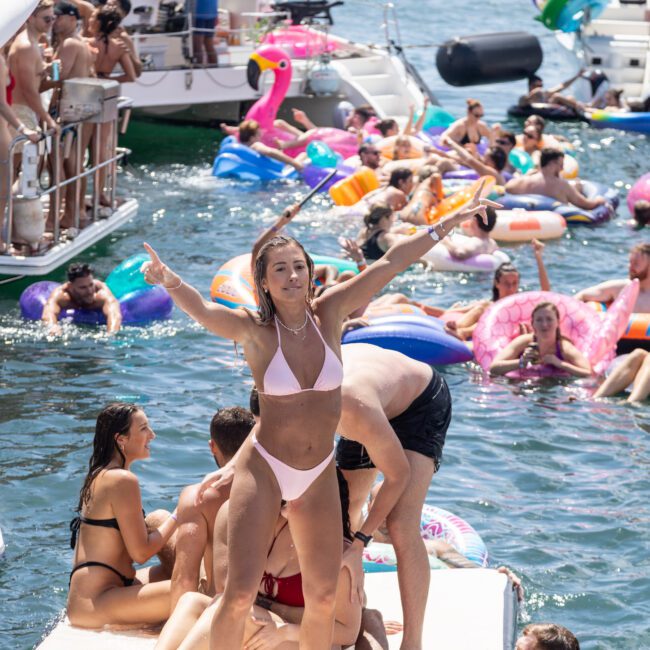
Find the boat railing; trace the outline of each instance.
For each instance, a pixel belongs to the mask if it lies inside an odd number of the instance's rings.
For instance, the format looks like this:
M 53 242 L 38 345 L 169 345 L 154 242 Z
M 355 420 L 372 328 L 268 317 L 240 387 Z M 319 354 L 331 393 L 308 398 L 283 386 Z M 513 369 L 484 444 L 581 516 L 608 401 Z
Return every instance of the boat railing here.
M 192 13 L 187 13 L 186 18 L 185 28 L 177 31 L 169 32 L 148 31 L 144 32 L 133 32 L 131 36 L 145 65 L 145 69 L 162 70 L 195 67 L 195 60 L 194 45 L 192 36 L 196 33 L 205 33 L 204 29 L 192 27 L 193 21 Z M 229 67 L 230 63 L 223 63 L 223 54 L 231 48 L 247 47 L 254 49 L 265 34 L 273 29 L 284 20 L 289 20 L 289 12 L 246 12 L 241 15 L 252 20 L 252 24 L 247 25 L 237 28 L 222 29 L 216 26 L 214 35 L 223 34 L 226 45 L 224 51 L 217 51 L 220 54 L 218 64 L 197 64 L 201 67 Z M 155 59 L 160 54 L 165 55 L 170 41 L 181 40 L 181 59 L 168 63 Z M 145 57 L 150 57 L 148 62 Z
M 74 183 L 74 228 L 79 232 L 82 228 L 80 207 L 85 205 L 85 196 L 81 196 L 82 180 L 92 176 L 92 189 L 89 225 L 109 215 L 102 214 L 102 207 L 112 210 L 116 207 L 117 163 L 129 153 L 127 149 L 118 147 L 118 133 L 126 133 L 133 103 L 130 98 L 119 98 L 117 116 L 114 120 L 101 123 L 92 123 L 92 116 L 84 120 L 62 124 L 59 129 L 47 129 L 39 143 L 43 143 L 48 151 L 50 182 L 46 189 L 42 189 L 40 164 L 33 178 L 21 178 L 18 192 L 14 192 L 14 160 L 18 146 L 23 144 L 23 156 L 27 155 L 24 148 L 30 144 L 29 138 L 21 133 L 10 142 L 7 169 L 6 241 L 11 244 L 16 210 L 15 205 L 17 201 L 32 200 L 39 203 L 43 212 L 43 222 L 49 219 L 52 229 L 52 247 L 63 241 L 61 222 L 62 190 Z M 81 131 L 84 124 L 93 124 L 95 128 L 91 143 L 92 159 L 88 168 L 84 166 Z M 71 176 L 62 181 L 63 159 L 71 152 L 70 137 L 75 148 L 75 168 Z M 102 129 L 109 129 L 110 154 L 102 161 Z M 100 198 L 106 189 L 111 206 L 100 206 Z M 48 205 L 45 209 L 43 197 L 48 197 Z M 103 169 L 107 170 L 104 180 L 101 179 Z

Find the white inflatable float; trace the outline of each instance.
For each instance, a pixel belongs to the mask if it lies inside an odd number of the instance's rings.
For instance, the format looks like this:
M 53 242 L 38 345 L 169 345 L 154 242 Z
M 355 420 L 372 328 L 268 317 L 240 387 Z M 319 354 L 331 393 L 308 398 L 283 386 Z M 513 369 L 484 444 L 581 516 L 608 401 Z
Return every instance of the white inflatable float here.
M 2 557 L 5 551 L 6 547 L 2 534 L 2 530 L 0 528 L 0 558 Z
M 4 46 L 11 37 L 15 34 L 30 15 L 38 4 L 38 0 L 13 0 L 13 2 L 6 0 L 2 3 L 2 8 L 0 12 L 0 47 Z
M 514 646 L 517 611 L 516 595 L 508 578 L 494 569 L 476 569 L 432 570 L 425 620 L 423 643 L 424 649 L 437 648 L 444 650 L 511 650 Z M 157 636 L 143 631 L 97 631 L 74 628 L 64 619 L 49 633 L 36 650 L 74 650 L 78 648 L 88 648 L 94 650 L 149 650 L 155 647 Z M 385 620 L 403 621 L 397 576 L 395 572 L 367 574 L 365 584 L 368 601 L 367 607 L 380 610 Z M 390 650 L 399 648 L 402 634 L 388 636 Z

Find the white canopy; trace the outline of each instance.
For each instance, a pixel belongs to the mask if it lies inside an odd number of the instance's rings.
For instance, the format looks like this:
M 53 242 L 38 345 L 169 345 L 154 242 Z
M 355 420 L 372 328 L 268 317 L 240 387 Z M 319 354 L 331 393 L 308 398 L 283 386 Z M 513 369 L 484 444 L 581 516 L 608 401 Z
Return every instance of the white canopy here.
M 18 31 L 21 26 L 31 14 L 38 3 L 38 0 L 4 0 L 0 12 L 0 47 L 4 46 L 9 39 Z

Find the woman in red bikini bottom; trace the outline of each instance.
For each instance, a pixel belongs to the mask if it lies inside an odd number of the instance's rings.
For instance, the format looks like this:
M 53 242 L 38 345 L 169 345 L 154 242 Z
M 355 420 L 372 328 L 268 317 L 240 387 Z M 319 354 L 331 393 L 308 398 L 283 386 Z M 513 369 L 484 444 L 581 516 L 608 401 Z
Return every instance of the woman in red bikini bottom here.
M 304 601 L 302 589 L 302 577 L 293 541 L 286 516 L 286 505 L 284 505 L 275 525 L 273 540 L 269 549 L 263 576 L 255 603 L 247 620 L 243 647 L 247 650 L 271 650 L 277 647 L 286 649 L 298 647 L 300 621 L 304 611 Z M 180 650 L 206 648 L 212 618 L 219 599 L 189 591 L 181 597 L 176 608 L 161 633 L 156 650 Z M 351 581 L 349 571 L 345 567 L 340 570 L 336 597 L 335 622 L 332 643 L 335 648 L 354 644 L 358 635 L 361 618 L 361 604 L 350 604 Z M 215 524 L 214 552 L 215 582 L 218 591 L 222 590 L 226 572 L 228 502 L 219 511 Z M 337 470 L 344 534 L 344 544 L 350 544 L 353 538 L 350 527 L 348 486 L 340 470 Z

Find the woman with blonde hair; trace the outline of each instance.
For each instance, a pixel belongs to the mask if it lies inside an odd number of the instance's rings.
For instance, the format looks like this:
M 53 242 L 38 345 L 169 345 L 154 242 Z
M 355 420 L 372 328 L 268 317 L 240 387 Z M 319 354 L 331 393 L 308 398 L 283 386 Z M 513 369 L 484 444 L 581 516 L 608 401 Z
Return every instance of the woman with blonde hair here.
M 230 308 L 208 301 L 161 261 L 153 249 L 145 243 L 152 260 L 142 265 L 147 282 L 165 286 L 178 306 L 216 335 L 241 343 L 259 393 L 261 418 L 231 466 L 220 474 L 220 482 L 233 479 L 228 524 L 228 572 L 224 592 L 213 618 L 210 639 L 210 650 L 232 650 L 242 646 L 245 622 L 260 584 L 282 499 L 288 502 L 287 516 L 302 575 L 302 585 L 305 607 L 299 634 L 300 647 L 321 650 L 331 649 L 337 586 L 343 549 L 340 506 L 334 459 L 334 434 L 341 415 L 341 389 L 343 370 L 340 354 L 340 339 L 343 320 L 441 240 L 452 228 L 477 213 L 485 215 L 485 205 L 492 203 L 480 198 L 482 186 L 464 211 L 395 244 L 378 261 L 348 281 L 337 285 L 313 299 L 313 262 L 298 240 L 280 235 L 263 244 L 254 261 L 254 280 L 259 302 L 258 312 Z M 346 561 L 361 579 L 361 552 L 373 531 L 362 528 L 354 532 L 354 542 L 346 552 Z M 214 476 L 209 476 L 203 485 L 214 484 Z

